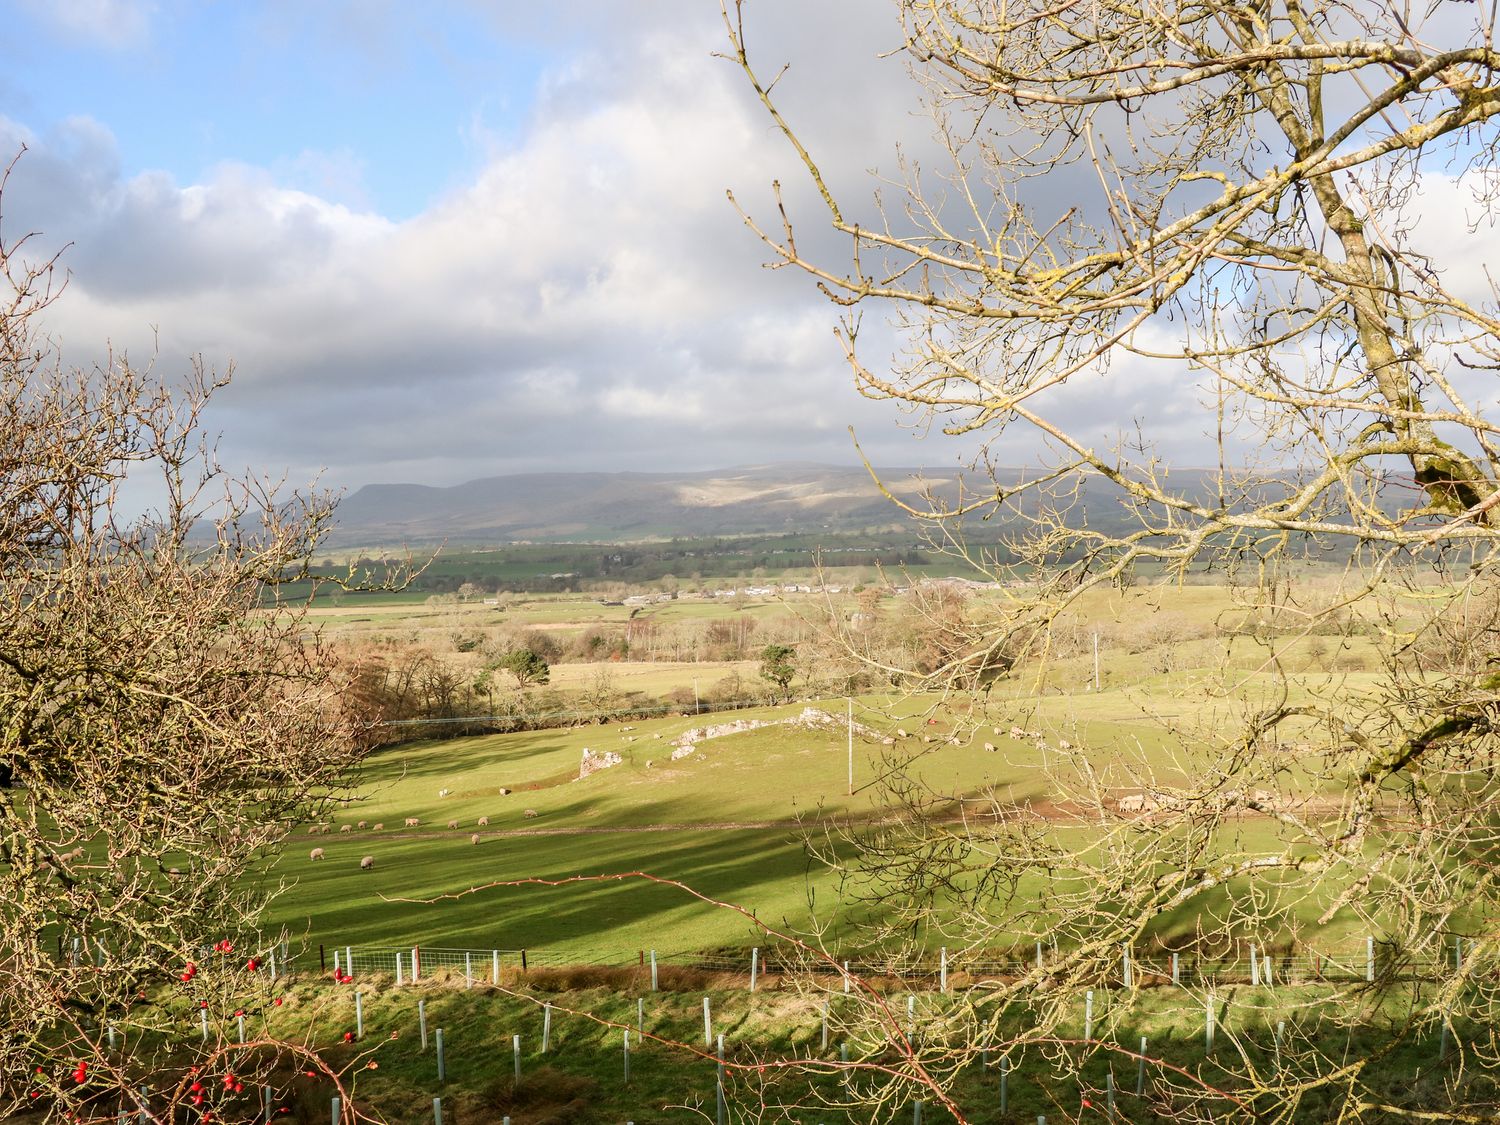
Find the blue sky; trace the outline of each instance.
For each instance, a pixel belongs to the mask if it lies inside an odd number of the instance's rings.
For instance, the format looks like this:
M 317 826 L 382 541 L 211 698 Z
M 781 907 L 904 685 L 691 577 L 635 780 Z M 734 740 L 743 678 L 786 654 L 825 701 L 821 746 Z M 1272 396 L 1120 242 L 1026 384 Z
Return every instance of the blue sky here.
M 279 181 L 397 219 L 409 218 L 477 174 L 491 151 L 519 135 L 543 74 L 558 59 L 561 47 L 537 35 L 507 34 L 496 20 L 473 8 L 382 4 L 100 3 L 9 3 L 8 35 L 31 46 L 10 58 L 0 92 L 3 111 L 43 132 L 70 118 L 90 117 L 111 132 L 118 146 L 123 176 L 163 170 L 180 184 L 196 183 L 225 161 L 271 169 Z

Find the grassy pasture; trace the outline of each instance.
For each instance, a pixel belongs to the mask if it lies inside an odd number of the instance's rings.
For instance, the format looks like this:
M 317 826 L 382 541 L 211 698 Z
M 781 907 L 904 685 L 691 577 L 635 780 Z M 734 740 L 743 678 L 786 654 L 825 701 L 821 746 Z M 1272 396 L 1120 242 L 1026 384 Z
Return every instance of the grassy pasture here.
M 677 891 L 640 883 L 495 889 L 427 906 L 395 900 L 432 898 L 500 880 L 641 871 L 685 881 L 705 894 L 756 909 L 763 918 L 805 928 L 834 911 L 834 877 L 805 856 L 802 830 L 816 832 L 821 823 L 876 815 L 877 777 L 897 764 L 955 802 L 977 800 L 1047 809 L 1062 736 L 1086 746 L 1097 768 L 1125 783 L 1132 763 L 1170 780 L 1194 770 L 1194 755 L 1155 725 L 1126 719 L 1130 702 L 1102 692 L 1098 698 L 1056 697 L 1040 702 L 1030 721 L 1041 742 L 967 725 L 950 741 L 955 717 L 931 699 L 858 700 L 855 719 L 873 729 L 855 738 L 855 793 L 847 793 L 848 743 L 844 730 L 778 725 L 704 740 L 692 755 L 672 763 L 670 740 L 689 728 L 741 719 L 793 719 L 806 704 L 732 713 L 407 744 L 376 753 L 330 835 L 300 837 L 272 875 L 294 881 L 267 919 L 317 941 L 543 949 L 556 958 L 618 957 L 643 948 L 677 951 L 753 943 L 749 926 L 730 913 L 693 902 Z M 1236 829 L 1240 848 L 1273 851 L 1280 845 L 1270 821 L 1246 817 Z M 583 748 L 621 753 L 622 764 L 574 781 Z M 1070 821 L 1065 811 L 1053 830 L 1086 844 L 1103 828 Z M 1192 926 L 1187 916 L 1162 920 L 1164 935 Z M 841 720 L 844 700 L 825 700 L 820 708 Z M 338 826 L 361 821 L 386 827 L 339 833 Z M 324 847 L 324 862 L 308 862 L 307 848 Z M 374 872 L 357 870 L 362 855 L 375 856 Z M 402 827 L 407 816 L 421 819 L 417 828 Z

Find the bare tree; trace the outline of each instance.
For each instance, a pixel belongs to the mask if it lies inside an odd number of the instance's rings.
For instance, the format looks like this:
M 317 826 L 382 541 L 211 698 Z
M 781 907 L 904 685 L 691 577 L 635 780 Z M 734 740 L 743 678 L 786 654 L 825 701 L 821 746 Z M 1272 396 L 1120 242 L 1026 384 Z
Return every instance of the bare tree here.
M 917 654 L 924 680 L 1036 753 L 1059 814 L 1045 815 L 998 792 L 957 803 L 893 760 L 887 776 L 892 819 L 829 850 L 854 900 L 881 905 L 867 943 L 893 958 L 929 956 L 938 943 L 972 959 L 1044 948 L 1045 957 L 977 992 L 932 1027 L 922 1057 L 866 1096 L 889 1108 L 921 1077 L 956 1084 L 983 1049 L 1043 1060 L 1090 1095 L 1138 1004 L 1127 991 L 1106 1024 L 1075 1026 L 1080 992 L 1121 983 L 1121 955 L 1173 938 L 1194 957 L 1238 959 L 1254 941 L 1291 952 L 1330 928 L 1372 935 L 1376 979 L 1316 987 L 1285 1029 L 1247 1019 L 1210 1070 L 1151 1060 L 1147 1105 L 1178 1120 L 1254 1112 L 1271 1121 L 1358 1115 L 1482 1117 L 1496 1066 L 1494 984 L 1479 969 L 1500 952 L 1495 884 L 1497 671 L 1492 629 L 1496 584 L 1497 429 L 1487 412 L 1500 359 L 1500 303 L 1489 275 L 1443 255 L 1438 198 L 1463 200 L 1479 257 L 1495 245 L 1500 111 L 1493 5 L 982 0 L 900 0 L 905 43 L 947 164 L 936 174 L 911 159 L 867 215 L 841 198 L 748 54 L 739 3 L 725 9 L 731 56 L 789 142 L 850 258 L 834 263 L 813 255 L 777 190 L 774 226 L 741 212 L 781 265 L 807 274 L 845 314 L 838 333 L 861 394 L 891 400 L 976 443 L 975 474 L 959 493 L 911 510 L 941 543 L 1018 591 L 981 613 L 945 613 L 940 646 Z M 1260 646 L 1255 689 L 1227 676 L 1197 723 L 1177 722 L 1172 766 L 1026 724 L 1026 702 L 975 692 L 1001 668 L 1045 665 L 1057 624 L 1088 590 L 1128 585 L 1145 567 L 1176 579 L 1206 567 L 1231 571 L 1254 627 L 1233 643 Z M 1159 394 L 1197 400 L 1219 447 L 1216 470 L 1174 474 L 1144 417 L 1108 451 L 1069 422 L 1083 379 L 1151 379 Z M 1370 637 L 1378 676 L 1313 680 L 1292 673 L 1296 646 L 1334 630 Z M 858 343 L 863 309 L 880 308 L 903 328 L 910 350 L 892 372 L 866 363 Z M 1463 1064 L 1418 1084 L 1389 1060 L 1464 1039 Z M 1287 563 L 1304 557 L 1342 565 L 1333 591 L 1315 598 L 1289 578 Z M 1014 531 L 993 558 L 968 551 L 962 520 L 978 514 Z M 1024 475 L 999 469 L 1014 441 L 1046 459 Z
M 283 497 L 258 482 L 226 479 L 199 435 L 200 412 L 226 380 L 197 367 L 174 389 L 117 355 L 88 371 L 66 369 L 35 329 L 38 315 L 59 294 L 52 262 L 27 263 L 25 241 L 0 245 L 0 268 L 9 286 L 0 314 L 0 760 L 0 1117 L 40 1108 L 49 1119 L 100 1117 L 165 1120 L 191 1103 L 228 1119 L 259 1108 L 239 1093 L 281 1060 L 310 1053 L 259 1039 L 250 1050 L 230 1050 L 234 1009 L 267 1004 L 276 939 L 256 929 L 264 881 L 247 878 L 274 855 L 292 823 L 314 814 L 338 793 L 358 753 L 355 726 L 339 695 L 345 677 L 293 608 L 271 608 L 275 589 L 299 575 L 330 522 L 331 505 L 324 497 Z M 155 509 L 137 519 L 119 499 L 125 482 L 155 497 Z M 213 1075 L 206 1098 L 189 1072 Z

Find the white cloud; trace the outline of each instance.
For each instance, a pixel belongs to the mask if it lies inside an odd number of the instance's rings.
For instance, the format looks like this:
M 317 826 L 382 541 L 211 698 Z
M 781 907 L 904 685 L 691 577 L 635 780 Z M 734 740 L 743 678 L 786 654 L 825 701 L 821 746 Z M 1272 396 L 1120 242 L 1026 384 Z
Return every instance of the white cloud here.
M 873 437 L 891 412 L 856 398 L 830 332 L 834 311 L 807 286 L 760 269 L 764 254 L 724 199 L 728 185 L 762 187 L 791 171 L 788 148 L 737 88 L 735 74 L 694 38 L 656 34 L 628 50 L 554 76 L 525 134 L 467 183 L 410 220 L 395 223 L 313 190 L 318 161 L 297 170 L 221 165 L 200 183 L 181 186 L 159 172 L 122 179 L 112 138 L 93 122 L 74 121 L 64 135 L 37 139 L 17 172 L 17 195 L 55 238 L 71 238 L 72 292 L 50 314 L 75 363 L 106 340 L 140 353 L 159 337 L 163 372 L 199 353 L 219 367 L 232 358 L 239 374 L 209 424 L 224 427 L 226 460 L 304 476 L 327 464 L 331 481 L 351 486 L 400 473 L 433 483 L 503 471 L 552 468 L 682 468 L 795 458 L 852 460 L 844 425 L 859 420 Z M 793 202 L 816 216 L 804 189 L 788 188 Z

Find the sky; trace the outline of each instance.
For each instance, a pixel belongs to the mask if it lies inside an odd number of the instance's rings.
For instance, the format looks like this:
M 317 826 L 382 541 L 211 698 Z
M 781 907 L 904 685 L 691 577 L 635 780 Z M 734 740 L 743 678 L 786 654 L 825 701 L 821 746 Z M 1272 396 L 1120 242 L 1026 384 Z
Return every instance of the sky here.
M 445 484 L 516 471 L 704 469 L 788 460 L 857 464 L 850 424 L 885 463 L 953 463 L 956 451 L 925 449 L 893 409 L 858 397 L 833 334 L 837 311 L 803 279 L 763 269 L 767 255 L 725 197 L 730 188 L 764 214 L 773 180 L 798 180 L 794 153 L 772 129 L 737 70 L 721 58 L 724 30 L 715 0 L 411 5 L 378 2 L 229 4 L 195 0 L 0 0 L 13 51 L 0 83 L 0 155 L 26 148 L 4 193 L 4 235 L 37 234 L 27 249 L 36 256 L 61 248 L 70 286 L 46 320 L 66 362 L 86 366 L 110 347 L 169 379 L 195 356 L 235 375 L 206 416 L 226 467 L 351 489 L 375 480 Z M 758 0 L 751 26 L 768 59 L 793 64 L 783 89 L 813 106 L 805 126 L 833 152 L 851 156 L 846 184 L 868 194 L 866 152 L 891 152 L 916 119 L 902 64 L 877 58 L 900 40 L 885 5 L 846 0 Z M 817 45 L 837 45 L 838 58 L 818 58 Z M 788 199 L 812 203 L 800 182 Z
M 803 243 L 838 263 L 848 251 L 828 233 L 799 162 L 730 62 L 717 0 L 471 0 L 424 6 L 374 0 L 0 0 L 0 21 L 13 45 L 0 78 L 0 158 L 21 150 L 3 198 L 4 237 L 33 233 L 32 255 L 61 251 L 69 290 L 47 313 L 46 328 L 67 363 L 86 367 L 111 349 L 171 380 L 196 357 L 235 376 L 205 417 L 226 468 L 351 490 L 376 481 L 444 485 L 511 472 L 700 470 L 781 461 L 858 464 L 850 426 L 874 463 L 950 469 L 972 450 L 857 392 L 833 332 L 839 313 L 803 275 L 764 268 L 769 256 L 725 197 L 729 189 L 757 219 L 775 219 L 772 184 L 780 181 Z M 872 192 L 896 171 L 896 155 L 930 152 L 932 131 L 902 60 L 894 6 L 884 0 L 747 0 L 748 43 L 765 74 L 787 64 L 776 93 L 841 194 L 873 218 Z M 1083 384 L 1063 412 L 1080 433 L 1105 445 L 1145 414 L 1180 461 L 1209 464 L 1211 419 L 1169 374 Z M 895 361 L 901 338 L 873 308 L 864 318 L 863 357 L 878 369 Z M 999 449 L 1001 463 L 1024 464 L 1037 453 L 1023 444 Z

